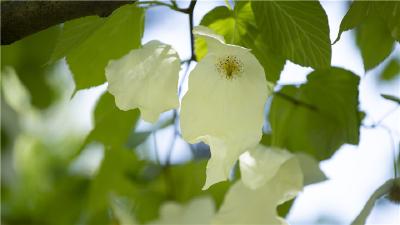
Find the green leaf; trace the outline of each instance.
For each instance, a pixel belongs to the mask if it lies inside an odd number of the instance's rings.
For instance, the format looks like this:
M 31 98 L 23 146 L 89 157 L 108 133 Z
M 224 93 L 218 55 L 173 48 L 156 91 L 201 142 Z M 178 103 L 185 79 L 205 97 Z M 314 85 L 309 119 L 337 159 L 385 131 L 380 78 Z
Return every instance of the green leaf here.
M 379 64 L 387 57 L 388 57 L 394 48 L 395 40 L 391 37 L 390 32 L 386 26 L 383 20 L 377 17 L 373 17 L 369 16 L 358 29 L 356 35 L 358 45 L 360 49 L 364 64 L 364 68 L 366 71 L 373 68 Z
M 353 1 L 347 13 L 344 17 L 341 23 L 338 36 L 335 43 L 340 39 L 341 34 L 345 31 L 358 27 L 356 35 L 357 37 L 357 43 L 360 48 L 364 63 L 364 67 L 366 71 L 375 67 L 381 62 L 392 52 L 395 41 L 395 38 L 398 42 L 400 39 L 400 14 L 400 3 L 395 1 L 391 2 L 357 1 Z
M 277 81 L 285 63 L 285 59 L 273 53 L 270 47 L 266 43 L 262 41 L 255 23 L 254 16 L 251 8 L 251 4 L 247 1 L 237 2 L 233 10 L 231 10 L 224 6 L 220 6 L 215 8 L 206 14 L 201 21 L 200 25 L 206 26 L 217 33 L 223 36 L 226 42 L 227 43 L 239 45 L 251 49 L 253 53 L 262 65 L 266 73 L 266 77 L 268 81 L 275 82 Z M 196 40 L 196 55 L 199 60 L 207 53 L 207 47 L 205 41 L 198 38 Z
M 135 132 L 133 129 L 132 131 L 128 138 L 127 145 L 128 148 L 133 149 L 147 140 L 147 139 L 152 133 L 153 132 L 147 131 L 139 132 Z
M 273 47 L 273 51 L 292 61 L 297 64 L 304 66 L 310 66 L 314 68 L 326 68 L 330 66 L 331 56 L 331 48 L 329 36 L 329 29 L 327 15 L 319 2 L 315 1 L 290 2 L 282 1 L 252 1 L 252 6 L 253 12 L 264 42 Z
M 192 199 L 197 196 L 204 195 L 210 195 L 213 197 L 215 204 L 217 208 L 221 205 L 225 195 L 231 184 L 227 181 L 218 183 L 212 186 L 206 191 L 201 191 L 206 179 L 205 174 L 207 162 L 205 159 L 201 161 L 196 161 L 191 163 L 180 165 L 176 165 L 169 168 L 167 172 L 167 179 L 169 179 L 170 189 L 171 194 L 174 199 L 179 202 L 184 203 L 188 202 Z
M 132 151 L 120 149 L 106 149 L 104 157 L 101 166 L 90 187 L 89 202 L 89 209 L 94 212 L 107 208 L 110 204 L 110 195 L 111 193 L 122 196 L 135 197 L 137 192 L 137 189 L 134 184 L 129 178 L 128 175 L 137 174 L 142 164 L 141 165 Z
M 50 58 L 50 62 L 53 62 L 65 56 L 69 53 L 75 48 L 78 48 L 80 44 L 90 37 L 96 30 L 103 25 L 106 19 L 95 16 L 89 16 L 69 21 L 64 23 L 62 33 L 58 39 L 55 47 Z
M 361 225 L 365 224 L 368 217 L 374 206 L 376 201 L 383 196 L 389 193 L 390 189 L 395 185 L 396 185 L 400 186 L 400 178 L 396 178 L 398 179 L 391 179 L 387 181 L 382 185 L 372 194 L 366 203 L 362 210 L 356 218 L 352 221 L 351 225 Z
M 328 159 L 343 143 L 357 144 L 359 141 L 359 132 L 360 120 L 358 110 L 358 91 L 359 77 L 349 71 L 339 68 L 331 68 L 326 70 L 316 70 L 308 75 L 308 82 L 299 87 L 291 86 L 283 87 L 273 98 L 270 111 L 269 118 L 272 130 L 271 144 L 280 147 L 286 148 L 292 151 L 301 151 L 312 155 L 319 160 Z
M 340 38 L 342 33 L 345 31 L 352 29 L 360 24 L 365 20 L 369 13 L 372 6 L 371 2 L 365 1 L 353 1 L 348 11 L 342 20 L 340 25 L 339 32 L 339 33 L 336 39 L 333 44 L 335 44 Z
M 396 58 L 393 58 L 387 63 L 384 69 L 380 75 L 380 78 L 383 80 L 390 81 L 388 80 L 393 80 L 395 77 L 400 76 L 400 60 Z
M 392 95 L 382 94 L 381 95 L 382 97 L 386 99 L 394 102 L 400 104 L 400 98 Z
M 143 10 L 132 4 L 123 6 L 115 11 L 106 19 L 95 17 L 85 17 L 65 23 L 63 31 L 53 55 L 52 60 L 56 59 L 66 55 L 67 61 L 72 72 L 76 83 L 76 89 L 81 89 L 99 85 L 105 82 L 105 77 L 104 70 L 109 60 L 119 58 L 126 54 L 132 49 L 139 47 L 143 31 L 144 15 Z
M 100 99 L 97 104 L 94 115 L 94 128 L 84 142 L 87 144 L 93 141 L 98 141 L 104 144 L 106 148 L 111 147 L 115 147 L 119 148 L 124 146 L 128 139 L 130 133 L 139 117 L 139 111 L 138 109 L 127 111 L 122 111 L 117 108 L 115 104 L 114 97 L 110 94 L 107 91 Z
M 157 218 L 159 207 L 166 199 L 164 183 L 162 179 L 157 178 L 149 180 L 143 179 L 146 175 L 146 166 L 146 162 L 138 160 L 133 151 L 115 148 L 105 150 L 105 155 L 100 168 L 90 187 L 89 200 L 89 206 L 90 224 L 95 224 L 100 218 L 104 221 L 110 220 L 108 210 L 110 210 L 116 198 L 121 198 L 125 199 L 129 202 L 133 203 L 135 217 L 141 224 Z
M 27 37 L 8 46 L 1 46 L 1 67 L 13 66 L 21 81 L 30 92 L 32 104 L 40 108 L 47 108 L 55 98 L 55 93 L 47 81 L 47 77 L 55 65 L 50 65 L 46 64 L 55 45 L 55 41 L 60 33 L 60 27 L 55 26 Z
M 391 36 L 399 42 L 400 42 L 400 2 L 398 1 L 382 1 L 380 2 L 376 2 L 375 5 L 378 10 L 378 12 L 382 18 L 383 18 L 386 23 L 388 28 L 389 28 Z

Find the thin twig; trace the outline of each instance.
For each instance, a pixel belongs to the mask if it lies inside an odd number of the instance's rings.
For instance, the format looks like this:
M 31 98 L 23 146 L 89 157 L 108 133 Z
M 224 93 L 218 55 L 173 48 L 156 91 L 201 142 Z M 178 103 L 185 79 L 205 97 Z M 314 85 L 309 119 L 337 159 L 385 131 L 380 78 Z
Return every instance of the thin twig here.
M 383 115 L 378 121 L 373 123 L 369 125 L 364 124 L 362 125 L 366 128 L 375 128 L 381 125 L 381 124 L 384 120 L 398 109 L 399 109 L 399 106 L 396 106 L 396 107 L 390 110 Z
M 398 170 L 397 165 L 396 145 L 393 136 L 392 130 L 388 127 L 382 124 L 383 121 L 389 116 L 396 111 L 399 107 L 397 105 L 396 107 L 391 110 L 390 110 L 383 115 L 378 121 L 373 123 L 369 125 L 365 124 L 362 124 L 363 127 L 369 129 L 374 129 L 379 128 L 379 127 L 383 129 L 388 133 L 393 154 L 393 162 L 394 176 L 395 180 L 398 176 L 397 171 Z M 400 149 L 398 149 L 398 154 L 400 154 Z
M 196 61 L 195 49 L 194 36 L 192 31 L 193 31 L 194 24 L 193 20 L 193 16 L 194 8 L 197 2 L 196 0 L 192 0 L 188 8 L 189 10 L 189 24 L 190 32 L 189 30 L 190 35 L 191 49 L 191 56 L 190 60 L 192 61 Z
M 176 140 L 179 135 L 179 133 L 177 125 L 177 111 L 175 108 L 173 112 L 174 125 L 174 129 L 173 138 L 171 143 L 167 151 L 167 153 L 165 165 L 168 166 L 171 164 L 171 159 L 175 144 Z
M 158 149 L 157 140 L 156 134 L 157 130 L 154 130 L 153 132 L 153 136 L 154 152 L 156 161 L 159 166 L 160 164 L 159 153 Z
M 140 5 L 157 6 L 165 6 L 173 10 L 180 11 L 178 10 L 180 9 L 175 6 L 171 4 L 163 3 L 165 2 L 155 1 L 140 1 L 136 3 Z
M 186 60 L 182 63 L 187 64 L 187 65 L 182 79 L 180 85 L 179 83 L 178 91 L 178 95 L 180 95 L 182 88 L 183 83 L 187 76 L 192 61 L 196 61 L 196 58 L 194 44 L 194 36 L 192 31 L 194 26 L 193 15 L 194 9 L 197 2 L 196 0 L 193 0 L 188 7 L 189 8 L 177 10 L 178 11 L 188 14 L 189 20 L 190 37 L 191 51 L 191 56 L 189 60 Z M 168 167 L 170 164 L 173 151 L 176 141 L 179 135 L 180 136 L 178 124 L 178 113 L 176 109 L 173 111 L 174 129 L 174 136 L 172 141 L 167 151 L 166 166 Z

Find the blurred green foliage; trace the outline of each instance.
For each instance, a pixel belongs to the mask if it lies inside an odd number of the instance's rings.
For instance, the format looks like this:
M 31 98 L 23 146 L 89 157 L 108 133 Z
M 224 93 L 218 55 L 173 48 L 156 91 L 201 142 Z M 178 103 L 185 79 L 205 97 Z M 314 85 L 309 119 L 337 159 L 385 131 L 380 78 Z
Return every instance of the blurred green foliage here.
M 217 209 L 221 206 L 226 192 L 234 181 L 240 177 L 240 171 L 236 165 L 231 180 L 216 184 L 205 191 L 201 190 L 205 180 L 206 160 L 198 160 L 194 155 L 194 160 L 181 164 L 163 165 L 136 154 L 139 145 L 144 146 L 150 151 L 155 150 L 146 142 L 152 133 L 176 122 L 172 119 L 144 131 L 136 131 L 139 114 L 139 110 L 121 111 L 116 107 L 113 96 L 106 92 L 98 99 L 93 114 L 93 130 L 70 130 L 68 118 L 63 114 L 58 115 L 58 123 L 51 119 L 62 110 L 62 96 L 67 95 L 67 102 L 71 98 L 63 84 L 57 86 L 48 81 L 51 77 L 60 75 L 60 59 L 65 57 L 76 83 L 77 90 L 99 85 L 105 82 L 104 69 L 109 60 L 115 59 L 140 46 L 144 28 L 144 10 L 134 5 L 128 5 L 116 10 L 109 18 L 86 17 L 67 22 L 62 26 L 56 26 L 28 37 L 9 46 L 1 46 L 2 85 L 1 90 L 1 150 L 2 156 L 1 223 L 9 224 L 121 224 L 121 213 L 129 215 L 142 224 L 158 218 L 160 206 L 169 201 L 187 203 L 197 196 L 211 196 Z M 264 67 L 268 81 L 276 83 L 287 59 L 300 65 L 312 67 L 316 70 L 309 74 L 305 84 L 284 86 L 274 93 L 268 117 L 271 130 L 262 137 L 261 144 L 284 147 L 291 151 L 307 153 L 318 160 L 328 159 L 343 143 L 358 144 L 362 117 L 358 107 L 358 93 L 359 77 L 349 71 L 340 68 L 330 67 L 331 51 L 328 22 L 325 13 L 319 2 L 260 2 L 237 1 L 234 9 L 224 6 L 216 7 L 205 15 L 201 23 L 224 37 L 226 42 L 249 48 Z M 390 55 L 399 40 L 399 2 L 386 2 L 382 4 L 354 1 L 340 25 L 340 33 L 357 27 L 356 37 L 366 70 L 372 69 Z M 392 81 L 400 74 L 399 58 L 392 58 L 380 74 L 382 79 Z M 208 52 L 204 40 L 197 39 L 195 47 L 198 60 Z M 287 215 L 293 202 L 287 202 L 278 209 L 281 216 Z M 88 154 L 93 148 L 102 160 L 93 164 L 95 156 Z M 388 100 L 399 103 L 398 96 L 382 95 Z M 320 181 L 323 174 L 318 173 Z
M 56 93 L 50 86 L 48 82 L 48 77 L 54 68 L 54 64 L 48 64 L 48 61 L 56 43 L 57 38 L 60 33 L 60 27 L 56 26 L 32 35 L 24 39 L 7 46 L 1 46 L 1 67 L 12 66 L 16 71 L 24 85 L 27 87 L 31 95 L 32 103 L 39 108 L 47 108 L 55 99 Z
M 396 1 L 353 1 L 349 8 L 340 25 L 339 33 L 335 43 L 340 39 L 341 34 L 345 31 L 355 28 L 357 28 L 356 38 L 361 52 L 364 63 L 364 68 L 366 71 L 372 69 L 383 61 L 392 52 L 396 39 L 399 43 L 400 33 L 400 2 Z
M 393 58 L 387 63 L 384 69 L 380 75 L 380 77 L 382 80 L 389 81 L 393 80 L 399 76 L 400 76 L 400 59 L 396 58 Z

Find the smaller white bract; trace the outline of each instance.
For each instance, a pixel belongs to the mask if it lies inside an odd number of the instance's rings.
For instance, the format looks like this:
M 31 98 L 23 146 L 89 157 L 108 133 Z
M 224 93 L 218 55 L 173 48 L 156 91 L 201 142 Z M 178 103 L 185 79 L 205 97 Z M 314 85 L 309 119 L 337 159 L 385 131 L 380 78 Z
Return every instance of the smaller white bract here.
M 300 165 L 295 156 L 284 150 L 268 148 L 260 145 L 251 149 L 240 156 L 240 167 L 242 179 L 234 184 L 229 190 L 225 196 L 224 201 L 213 220 L 212 224 L 287 224 L 284 219 L 277 214 L 277 206 L 295 197 L 299 191 L 303 189 L 303 176 Z
M 153 40 L 144 45 L 141 49 L 134 49 L 126 55 L 119 59 L 110 61 L 105 70 L 108 83 L 108 90 L 115 98 L 117 107 L 122 110 L 127 110 L 139 108 L 143 119 L 149 122 L 156 122 L 160 113 L 179 107 L 179 102 L 177 93 L 177 89 L 180 67 L 180 60 L 178 55 L 175 50 L 168 45 L 155 40 Z
M 190 74 L 188 91 L 183 98 L 181 106 L 181 127 L 183 138 L 190 143 L 203 141 L 209 145 L 211 150 L 211 157 L 207 166 L 207 180 L 203 188 L 207 188 L 213 184 L 227 179 L 234 164 L 239 157 L 245 150 L 258 144 L 261 138 L 264 119 L 264 106 L 267 98 L 271 92 L 268 86 L 263 68 L 249 49 L 234 45 L 225 44 L 223 38 L 205 27 L 200 26 L 193 30 L 194 34 L 205 39 L 207 43 L 208 53 L 196 66 Z
M 151 225 L 162 225 L 160 224 L 169 225 L 180 225 L 197 224 L 206 225 L 210 224 L 213 217 L 215 213 L 215 208 L 214 203 L 212 198 L 207 196 L 208 197 L 198 197 L 183 205 L 176 202 L 168 202 L 163 204 L 160 209 L 160 217 L 158 220 L 148 223 Z

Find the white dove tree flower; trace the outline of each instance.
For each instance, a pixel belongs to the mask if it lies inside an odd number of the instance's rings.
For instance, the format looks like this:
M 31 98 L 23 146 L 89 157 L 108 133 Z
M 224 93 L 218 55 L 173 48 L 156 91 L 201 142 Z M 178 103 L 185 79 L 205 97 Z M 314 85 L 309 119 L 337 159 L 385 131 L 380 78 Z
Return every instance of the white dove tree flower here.
M 286 224 L 285 220 L 277 215 L 276 207 L 281 204 L 295 197 L 300 190 L 301 192 L 303 185 L 303 176 L 300 165 L 296 157 L 292 154 L 284 150 L 268 148 L 260 145 L 253 149 L 244 153 L 240 157 L 241 180 L 237 181 L 230 189 L 226 195 L 223 204 L 213 219 L 212 224 Z
M 264 105 L 271 92 L 266 80 L 264 70 L 250 50 L 236 45 L 225 44 L 223 38 L 205 27 L 199 26 L 193 29 L 195 35 L 206 40 L 208 51 L 207 55 L 202 59 L 190 73 L 189 78 L 188 90 L 181 103 L 180 121 L 183 138 L 190 143 L 196 143 L 202 141 L 208 144 L 211 150 L 211 157 L 207 166 L 207 178 L 203 189 L 206 189 L 213 184 L 227 179 L 234 164 L 240 155 L 247 149 L 258 144 L 261 138 L 264 119 Z
M 143 119 L 149 122 L 156 122 L 160 113 L 179 107 L 179 103 L 177 89 L 180 67 L 180 60 L 176 51 L 169 45 L 153 40 L 144 45 L 142 48 L 133 50 L 118 60 L 111 60 L 105 70 L 108 83 L 108 90 L 115 98 L 117 107 L 122 110 L 127 110 L 139 108 Z

